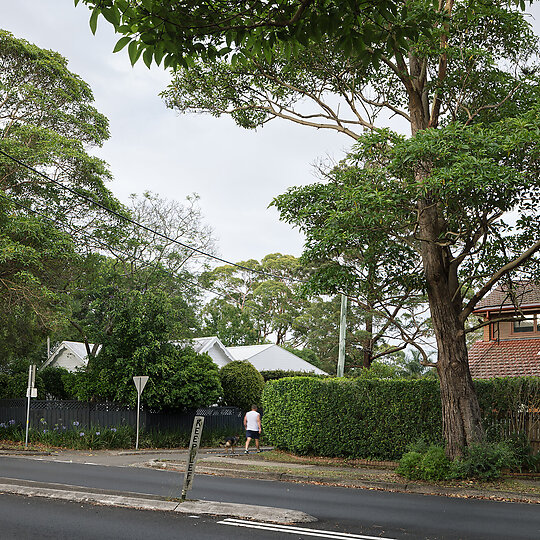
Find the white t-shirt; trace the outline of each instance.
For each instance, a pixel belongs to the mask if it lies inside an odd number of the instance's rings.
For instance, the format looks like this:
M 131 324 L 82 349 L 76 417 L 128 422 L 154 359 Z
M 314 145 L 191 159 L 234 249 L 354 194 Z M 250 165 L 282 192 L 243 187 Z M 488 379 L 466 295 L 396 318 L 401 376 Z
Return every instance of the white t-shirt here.
M 259 431 L 259 425 L 258 420 L 260 416 L 260 414 L 256 411 L 253 410 L 246 413 L 246 430 L 253 431 Z

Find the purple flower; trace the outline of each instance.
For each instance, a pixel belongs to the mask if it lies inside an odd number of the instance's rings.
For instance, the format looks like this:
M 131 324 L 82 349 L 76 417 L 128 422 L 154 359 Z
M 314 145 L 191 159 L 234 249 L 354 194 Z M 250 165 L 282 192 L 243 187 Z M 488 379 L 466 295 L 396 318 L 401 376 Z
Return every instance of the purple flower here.
M 111 428 L 112 433 L 113 432 L 117 432 L 117 429 L 115 428 Z
M 79 422 L 78 421 L 74 421 L 73 424 L 73 426 L 79 426 Z
M 47 428 L 46 430 L 45 428 L 43 431 L 44 434 L 48 432 Z
M 2 428 L 6 428 L 8 426 L 4 423 L 0 423 L 0 427 Z
M 85 435 L 85 433 L 84 432 L 80 432 L 80 435 L 81 437 Z
M 13 419 L 11 420 L 9 420 L 9 425 L 13 425 L 15 424 L 15 420 Z
M 97 433 L 96 431 L 96 435 L 99 436 L 100 434 L 99 430 Z

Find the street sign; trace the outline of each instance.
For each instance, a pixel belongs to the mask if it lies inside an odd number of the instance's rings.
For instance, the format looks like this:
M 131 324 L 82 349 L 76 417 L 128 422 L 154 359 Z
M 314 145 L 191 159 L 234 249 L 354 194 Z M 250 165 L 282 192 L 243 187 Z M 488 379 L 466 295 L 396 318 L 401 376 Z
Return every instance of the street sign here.
M 37 388 L 33 387 L 34 388 L 27 388 L 26 398 L 36 398 L 38 394 L 38 392 Z
M 134 376 L 133 379 L 137 392 L 137 420 L 136 443 L 136 450 L 138 450 L 139 442 L 139 430 L 140 408 L 140 398 L 146 384 L 150 376 Z
M 135 385 L 139 396 L 141 395 L 143 390 L 149 378 L 149 376 L 134 376 L 133 379 Z
M 191 489 L 193 481 L 198 450 L 200 445 L 204 422 L 204 416 L 195 416 L 190 441 L 187 465 L 181 497 L 181 500 L 184 501 L 186 497 L 187 491 Z

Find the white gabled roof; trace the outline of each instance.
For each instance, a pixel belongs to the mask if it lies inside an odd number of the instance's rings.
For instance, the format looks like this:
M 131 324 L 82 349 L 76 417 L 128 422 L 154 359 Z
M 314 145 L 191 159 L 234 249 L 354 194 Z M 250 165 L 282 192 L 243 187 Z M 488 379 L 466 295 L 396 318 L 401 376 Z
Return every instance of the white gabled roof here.
M 41 367 L 41 369 L 48 366 L 56 360 L 63 350 L 67 350 L 76 356 L 80 360 L 81 364 L 86 365 L 88 361 L 88 357 L 86 347 L 83 342 L 66 341 L 62 341 L 56 349 L 54 349 L 45 363 Z M 94 348 L 94 344 L 89 344 L 90 349 Z M 101 345 L 99 345 L 97 351 L 98 353 L 101 349 Z
M 319 374 L 326 374 L 325 372 L 299 357 L 275 344 L 229 347 L 228 350 L 235 360 L 248 361 L 259 371 L 269 371 L 278 370 L 308 372 Z
M 63 345 L 76 355 L 83 360 L 87 360 L 88 355 L 86 347 L 83 342 L 63 341 L 62 344 Z M 94 348 L 94 344 L 89 344 L 90 349 Z M 101 349 L 101 345 L 99 345 L 97 353 Z
M 253 357 L 262 352 L 272 347 L 276 347 L 276 345 L 270 344 L 265 344 L 261 345 L 239 346 L 227 347 L 228 351 L 234 359 L 240 361 L 249 360 Z
M 233 357 L 225 346 L 216 335 L 208 337 L 192 338 L 192 339 L 180 342 L 174 342 L 172 343 L 178 346 L 184 346 L 188 344 L 192 346 L 196 353 L 201 354 L 211 352 L 211 350 L 214 346 L 222 352 L 228 362 L 235 360 Z

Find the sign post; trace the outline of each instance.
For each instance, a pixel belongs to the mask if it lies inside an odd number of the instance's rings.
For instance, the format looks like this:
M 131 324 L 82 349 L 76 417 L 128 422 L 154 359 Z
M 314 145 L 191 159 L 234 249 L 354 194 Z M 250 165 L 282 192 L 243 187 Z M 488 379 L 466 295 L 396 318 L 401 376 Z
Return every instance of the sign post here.
M 146 384 L 149 378 L 148 376 L 133 376 L 133 380 L 137 390 L 137 416 L 136 439 L 136 450 L 138 450 L 139 440 L 139 430 L 140 408 L 140 398 Z
M 29 428 L 30 406 L 30 401 L 31 397 L 37 397 L 37 388 L 35 388 L 35 383 L 36 365 L 30 365 L 29 368 L 28 380 L 27 393 L 26 392 L 27 400 L 27 406 L 26 425 L 25 444 L 25 448 L 29 447 L 28 446 Z
M 192 486 L 195 469 L 195 465 L 197 457 L 197 454 L 200 444 L 204 422 L 204 416 L 195 416 L 190 441 L 187 465 L 181 497 L 181 501 L 185 501 L 187 492 Z

